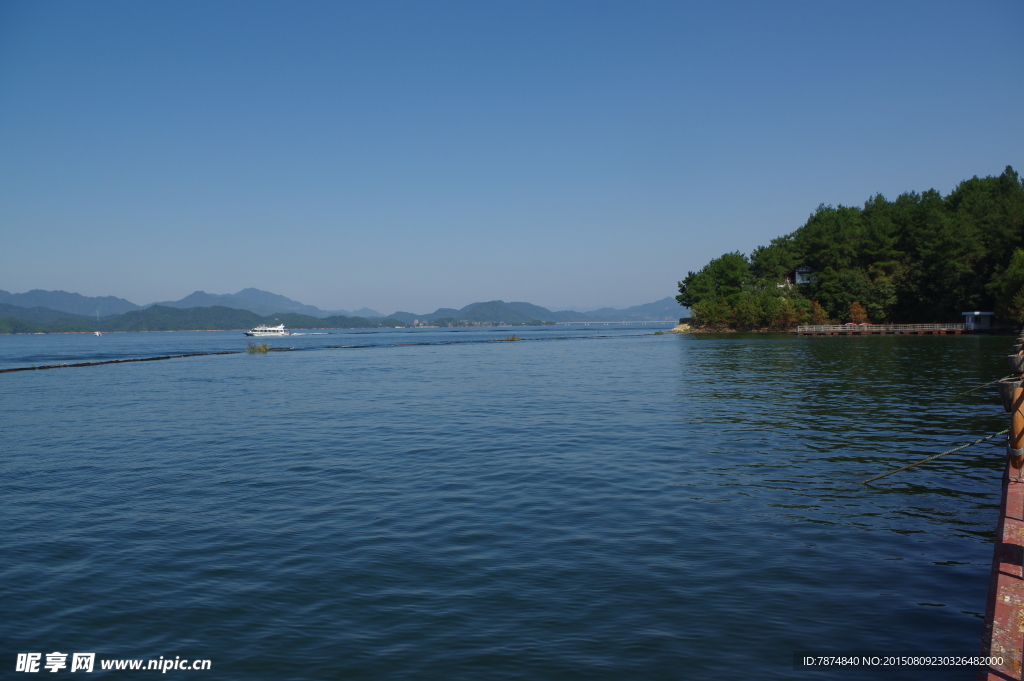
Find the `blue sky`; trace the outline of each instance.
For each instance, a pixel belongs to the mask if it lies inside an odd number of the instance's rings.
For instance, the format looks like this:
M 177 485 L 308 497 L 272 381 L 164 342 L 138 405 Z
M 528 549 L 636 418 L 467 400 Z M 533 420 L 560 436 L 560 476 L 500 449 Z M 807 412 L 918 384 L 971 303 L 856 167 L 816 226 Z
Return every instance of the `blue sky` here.
M 674 295 L 677 280 L 725 251 L 749 250 L 800 226 L 819 203 L 857 205 L 878 191 L 891 199 L 904 191 L 934 188 L 947 193 L 966 177 L 998 174 L 1009 164 L 1024 172 L 1024 3 L 1018 2 L 549 2 L 0 2 L 0 288 L 17 293 L 35 288 L 121 296 L 138 303 L 181 298 L 196 289 L 227 294 L 252 285 L 325 308 L 425 311 L 490 299 L 523 300 L 553 308 L 635 305 Z

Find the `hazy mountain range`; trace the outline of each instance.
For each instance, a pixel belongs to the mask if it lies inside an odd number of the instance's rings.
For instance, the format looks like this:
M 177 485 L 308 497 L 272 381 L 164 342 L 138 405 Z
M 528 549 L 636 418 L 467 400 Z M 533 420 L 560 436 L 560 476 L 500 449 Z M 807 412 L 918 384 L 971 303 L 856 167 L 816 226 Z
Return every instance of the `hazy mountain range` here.
M 325 311 L 313 306 L 300 303 L 284 296 L 253 288 L 247 288 L 235 294 L 213 294 L 197 291 L 178 301 L 163 301 L 155 304 L 171 307 L 185 308 L 219 306 L 246 310 L 262 315 L 266 315 L 278 312 L 293 312 L 321 318 L 338 315 L 367 317 L 381 317 L 385 316 L 367 307 L 356 311 L 338 310 Z
M 47 323 L 68 314 L 100 318 L 146 309 L 155 305 L 185 309 L 218 306 L 249 311 L 262 316 L 278 313 L 294 313 L 320 318 L 341 316 L 365 318 L 384 318 L 383 314 L 368 308 L 353 311 L 341 310 L 326 311 L 277 294 L 253 288 L 247 288 L 234 294 L 213 294 L 197 291 L 180 300 L 138 305 L 124 299 L 111 296 L 91 297 L 60 291 L 35 290 L 14 294 L 0 290 L 0 317 L 11 317 Z M 683 316 L 684 311 L 671 296 L 658 301 L 623 309 L 603 308 L 585 313 L 573 311 L 553 311 L 529 303 L 496 301 L 472 303 L 460 309 L 442 308 L 430 313 L 396 312 L 386 317 L 410 323 L 417 320 L 421 323 L 447 319 L 487 322 L 525 323 L 538 320 L 562 322 L 615 321 L 667 321 Z
M 539 320 L 561 322 L 634 321 L 669 321 L 683 316 L 683 310 L 673 298 L 669 297 L 659 301 L 623 309 L 605 308 L 585 313 L 573 311 L 554 311 L 526 302 L 512 302 L 496 301 L 472 303 L 460 309 L 441 308 L 431 313 L 419 314 L 400 311 L 388 316 L 406 322 L 428 322 L 444 319 L 452 319 L 472 321 L 501 321 L 516 324 Z
M 37 290 L 15 294 L 0 290 L 0 304 L 12 305 L 26 308 L 41 307 L 83 316 L 104 317 L 143 309 L 156 305 L 168 307 L 186 308 L 220 306 L 246 310 L 262 315 L 278 312 L 294 312 L 317 317 L 324 317 L 337 315 L 371 317 L 384 317 L 379 312 L 366 308 L 352 312 L 345 310 L 324 311 L 314 306 L 302 304 L 287 297 L 253 288 L 248 288 L 233 294 L 211 294 L 201 291 L 197 291 L 178 301 L 162 301 L 140 306 L 124 299 L 111 296 L 99 297 L 87 297 L 73 292 Z

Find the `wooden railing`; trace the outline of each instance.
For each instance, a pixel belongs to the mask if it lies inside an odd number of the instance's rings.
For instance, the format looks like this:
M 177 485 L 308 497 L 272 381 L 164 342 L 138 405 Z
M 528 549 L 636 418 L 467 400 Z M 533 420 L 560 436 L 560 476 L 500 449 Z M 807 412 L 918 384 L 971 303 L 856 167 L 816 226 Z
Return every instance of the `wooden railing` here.
M 880 324 L 858 325 L 803 325 L 797 327 L 797 333 L 847 332 L 896 332 L 919 331 L 961 331 L 965 330 L 966 325 L 962 323 L 952 324 Z

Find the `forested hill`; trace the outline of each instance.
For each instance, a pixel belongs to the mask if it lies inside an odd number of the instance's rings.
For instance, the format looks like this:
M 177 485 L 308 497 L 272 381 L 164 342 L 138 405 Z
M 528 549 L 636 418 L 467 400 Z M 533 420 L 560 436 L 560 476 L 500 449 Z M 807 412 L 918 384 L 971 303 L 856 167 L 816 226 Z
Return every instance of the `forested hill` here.
M 100 320 L 82 316 L 65 314 L 44 308 L 28 309 L 5 305 L 0 310 L 0 333 L 80 332 L 91 331 L 154 331 L 247 329 L 262 324 L 276 325 L 282 323 L 291 328 L 387 328 L 395 326 L 406 326 L 404 322 L 394 319 L 367 319 L 359 317 L 337 316 L 322 318 L 294 313 L 280 313 L 264 316 L 248 311 L 220 306 L 189 308 L 184 309 L 157 305 Z
M 863 207 L 819 206 L 802 227 L 753 250 L 749 257 L 739 252 L 724 254 L 679 282 L 679 304 L 690 307 L 695 324 L 711 328 L 790 328 L 801 323 L 857 322 L 894 323 L 962 322 L 961 312 L 969 310 L 993 311 L 1009 322 L 1024 323 L 1024 183 L 1009 165 L 1000 176 L 967 179 L 945 198 L 936 190 L 904 193 L 891 202 L 879 194 L 869 199 Z M 799 267 L 810 283 L 792 283 Z

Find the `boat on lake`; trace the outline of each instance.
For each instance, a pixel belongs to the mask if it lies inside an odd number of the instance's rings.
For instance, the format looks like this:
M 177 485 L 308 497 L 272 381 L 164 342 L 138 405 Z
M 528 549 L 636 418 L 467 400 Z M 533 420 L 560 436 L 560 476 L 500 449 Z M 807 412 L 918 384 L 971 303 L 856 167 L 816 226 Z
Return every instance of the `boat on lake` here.
M 291 332 L 285 329 L 284 323 L 276 326 L 272 326 L 260 325 L 244 332 L 246 336 L 284 336 L 291 335 Z

